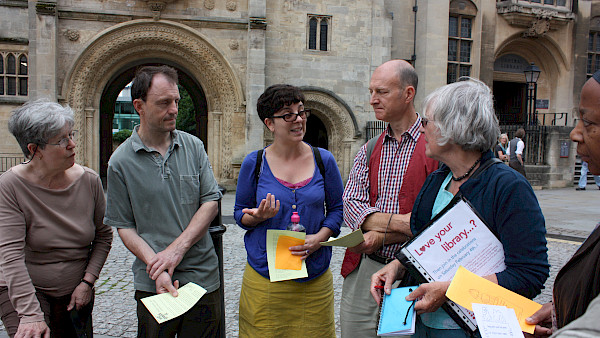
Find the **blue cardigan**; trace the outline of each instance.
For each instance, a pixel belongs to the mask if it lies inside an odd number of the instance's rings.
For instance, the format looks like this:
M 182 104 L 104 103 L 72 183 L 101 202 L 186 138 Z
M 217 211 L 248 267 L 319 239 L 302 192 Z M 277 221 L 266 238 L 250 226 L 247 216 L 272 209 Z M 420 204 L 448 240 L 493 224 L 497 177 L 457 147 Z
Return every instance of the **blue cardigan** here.
M 343 184 L 335 159 L 329 151 L 319 148 L 325 169 L 326 185 L 315 161 L 315 168 L 312 180 L 306 186 L 296 189 L 291 189 L 279 183 L 272 173 L 265 156 L 262 162 L 262 170 L 257 184 L 254 175 L 257 151 L 252 152 L 244 159 L 239 173 L 234 212 L 234 216 L 238 225 L 247 231 L 244 238 L 248 262 L 250 266 L 265 278 L 269 278 L 266 249 L 266 229 L 274 229 L 285 230 L 290 221 L 293 211 L 298 211 L 300 218 L 300 224 L 305 226 L 307 234 L 316 234 L 323 226 L 332 229 L 334 236 L 338 237 L 343 217 L 343 206 L 342 202 Z M 241 223 L 242 209 L 259 207 L 260 201 L 266 197 L 267 193 L 274 194 L 276 199 L 280 200 L 280 210 L 274 217 L 263 222 L 254 227 L 246 227 Z M 306 259 L 308 277 L 297 281 L 307 281 L 319 276 L 328 269 L 332 253 L 331 247 L 322 247 Z
M 546 231 L 544 218 L 536 197 L 528 181 L 520 174 L 505 164 L 494 164 L 474 179 L 470 179 L 460 186 L 459 190 L 471 203 L 503 245 L 505 256 L 506 270 L 496 274 L 499 285 L 511 290 L 528 298 L 532 298 L 539 294 L 549 274 L 549 268 L 545 235 Z M 422 230 L 431 218 L 431 211 L 440 187 L 450 170 L 445 164 L 427 178 L 414 204 L 411 219 L 411 229 L 414 235 Z M 492 151 L 483 154 L 482 163 L 493 156 Z

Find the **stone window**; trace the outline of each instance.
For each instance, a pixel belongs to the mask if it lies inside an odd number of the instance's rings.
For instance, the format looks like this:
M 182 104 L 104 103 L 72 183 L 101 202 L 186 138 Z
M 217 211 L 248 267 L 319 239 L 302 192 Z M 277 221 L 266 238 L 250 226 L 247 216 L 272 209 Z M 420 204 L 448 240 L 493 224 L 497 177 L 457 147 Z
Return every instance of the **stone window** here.
M 475 7 L 469 0 L 453 0 L 450 5 L 449 27 L 448 38 L 448 55 L 447 78 L 447 83 L 452 83 L 458 80 L 462 76 L 470 76 L 472 67 L 471 58 L 472 44 L 473 46 L 472 32 L 473 22 L 477 12 Z
M 588 38 L 587 57 L 587 65 L 586 72 L 588 78 L 592 76 L 596 70 L 600 70 L 600 17 L 594 17 L 590 22 L 590 29 Z
M 23 53 L 21 54 L 9 52 L 0 52 L 0 96 L 28 96 L 28 60 L 27 55 Z
M 308 18 L 307 47 L 309 50 L 313 50 L 328 51 L 330 48 L 329 42 L 330 40 L 330 36 L 331 16 L 317 15 L 308 14 Z

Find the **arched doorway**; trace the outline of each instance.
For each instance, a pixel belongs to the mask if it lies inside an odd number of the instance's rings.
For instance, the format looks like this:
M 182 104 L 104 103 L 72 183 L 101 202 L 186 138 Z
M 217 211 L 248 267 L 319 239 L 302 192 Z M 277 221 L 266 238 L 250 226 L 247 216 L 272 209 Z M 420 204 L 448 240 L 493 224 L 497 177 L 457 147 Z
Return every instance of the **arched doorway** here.
M 494 106 L 498 118 L 501 125 L 514 124 L 522 124 L 525 122 L 526 108 L 526 86 L 523 72 L 529 64 L 524 58 L 516 54 L 505 54 L 497 59 L 494 64 L 494 69 L 495 75 L 493 84 Z
M 307 130 L 307 134 L 304 139 L 313 145 L 311 141 L 321 145 L 320 146 L 329 150 L 335 157 L 343 179 L 346 180 L 352 164 L 354 156 L 358 149 L 352 149 L 356 139 L 362 137 L 354 114 L 348 105 L 339 97 L 334 93 L 325 89 L 316 87 L 301 87 L 305 97 L 306 102 L 304 102 L 306 108 L 312 110 L 312 116 L 308 119 Z
M 165 64 L 175 68 L 178 71 L 179 83 L 189 95 L 192 101 L 195 123 L 195 128 L 186 131 L 199 137 L 203 141 L 206 150 L 209 142 L 207 136 L 208 112 L 206 98 L 204 92 L 199 84 L 190 74 L 186 69 L 167 60 L 154 60 L 142 59 L 136 61 L 131 64 L 126 66 L 117 72 L 105 87 L 100 102 L 100 171 L 99 173 L 101 177 L 105 177 L 109 159 L 113 149 L 112 137 L 114 110 L 117 97 L 121 91 L 127 84 L 131 82 L 137 69 L 143 66 L 161 65 Z
M 327 131 L 325 125 L 318 116 L 317 112 L 313 111 L 311 116 L 307 119 L 306 133 L 304 137 L 304 141 L 311 145 L 315 147 L 319 147 L 325 149 L 329 149 L 329 145 Z
M 164 20 L 157 21 L 144 19 L 130 21 L 113 26 L 103 31 L 93 38 L 79 56 L 68 74 L 62 87 L 64 100 L 74 109 L 76 128 L 81 131 L 81 141 L 77 144 L 76 161 L 100 172 L 100 153 L 102 138 L 100 132 L 102 115 L 100 107 L 104 96 L 113 98 L 132 76 L 131 72 L 140 64 L 155 63 L 169 64 L 181 70 L 181 82 L 190 92 L 195 88 L 202 91 L 206 104 L 206 115 L 201 114 L 200 119 L 206 118 L 206 135 L 202 136 L 207 140 L 207 152 L 217 180 L 221 183 L 230 184 L 234 181 L 232 165 L 234 153 L 240 146 L 236 142 L 245 138 L 245 128 L 233 128 L 233 121 L 242 119 L 246 112 L 242 86 L 232 66 L 214 44 L 197 31 L 183 24 Z M 193 80 L 186 84 L 186 76 Z M 195 107 L 201 107 L 202 103 L 195 103 Z

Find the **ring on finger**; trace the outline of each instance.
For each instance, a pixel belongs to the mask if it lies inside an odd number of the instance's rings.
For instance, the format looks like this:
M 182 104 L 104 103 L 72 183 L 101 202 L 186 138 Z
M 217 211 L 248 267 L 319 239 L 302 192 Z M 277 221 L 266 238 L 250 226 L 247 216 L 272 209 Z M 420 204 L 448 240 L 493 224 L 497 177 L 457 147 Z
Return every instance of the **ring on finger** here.
M 309 255 L 310 253 L 311 252 L 307 249 L 306 251 L 306 255 Z

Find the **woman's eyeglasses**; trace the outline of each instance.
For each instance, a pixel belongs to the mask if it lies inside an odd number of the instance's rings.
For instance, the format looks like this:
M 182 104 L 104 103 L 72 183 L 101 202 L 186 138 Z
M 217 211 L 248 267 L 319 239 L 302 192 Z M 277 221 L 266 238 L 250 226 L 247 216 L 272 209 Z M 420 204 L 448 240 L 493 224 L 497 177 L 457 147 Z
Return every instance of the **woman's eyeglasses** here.
M 309 117 L 311 112 L 311 110 L 306 109 L 301 111 L 297 113 L 287 113 L 283 115 L 279 116 L 270 116 L 270 118 L 281 118 L 285 121 L 288 122 L 292 122 L 296 121 L 297 117 L 299 116 L 303 119 L 305 119 Z
M 77 130 L 74 130 L 70 133 L 69 133 L 68 137 L 62 139 L 57 143 L 44 143 L 47 145 L 52 145 L 59 146 L 65 148 L 67 148 L 69 144 L 70 140 L 71 140 L 75 141 L 77 136 L 78 132 Z

